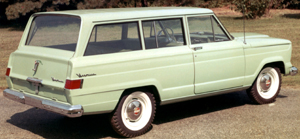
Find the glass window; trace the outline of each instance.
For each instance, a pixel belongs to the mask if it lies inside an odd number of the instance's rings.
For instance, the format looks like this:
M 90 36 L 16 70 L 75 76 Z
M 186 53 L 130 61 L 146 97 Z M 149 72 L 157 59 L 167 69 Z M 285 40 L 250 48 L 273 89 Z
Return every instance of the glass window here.
M 145 21 L 143 21 L 143 28 L 145 44 L 146 49 L 149 49 L 163 47 L 180 46 L 185 45 L 184 34 L 183 36 L 182 20 L 180 19 L 169 19 L 165 20 Z
M 190 17 L 188 18 L 188 22 L 190 34 L 191 44 L 203 43 L 207 43 L 213 41 L 213 30 L 211 21 L 211 17 L 209 16 L 204 16 L 202 17 Z
M 225 32 L 223 30 L 219 23 L 217 22 L 215 18 L 212 18 L 213 25 L 215 37 L 215 41 L 218 41 L 216 42 L 221 41 L 228 41 L 229 39 Z
M 26 43 L 26 45 L 35 46 L 45 47 L 59 49 L 67 50 L 71 51 L 75 51 L 78 39 L 81 19 L 78 17 L 74 16 L 52 15 L 43 15 L 35 17 L 31 25 L 28 37 Z
M 123 23 L 111 24 L 99 25 L 94 27 L 91 35 L 84 55 L 86 56 L 91 55 L 103 54 L 121 52 L 125 52 L 129 51 L 140 50 L 142 49 L 139 36 L 138 27 L 138 23 L 136 22 L 131 22 L 129 23 Z
M 220 41 L 225 41 L 229 40 L 228 36 L 225 34 L 221 27 L 215 19 L 211 16 L 203 16 L 199 17 L 188 17 L 188 22 L 190 34 L 191 44 L 206 43 Z

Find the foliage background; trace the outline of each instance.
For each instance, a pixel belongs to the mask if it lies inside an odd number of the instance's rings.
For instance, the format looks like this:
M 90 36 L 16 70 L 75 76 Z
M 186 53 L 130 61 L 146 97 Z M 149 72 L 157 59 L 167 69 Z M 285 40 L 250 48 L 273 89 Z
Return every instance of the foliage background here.
M 245 2 L 246 12 L 247 18 L 256 18 L 266 14 L 270 8 L 300 8 L 300 0 L 0 0 L 0 23 L 4 24 L 6 23 L 10 23 L 10 19 L 11 20 L 19 22 L 25 21 L 26 22 L 30 15 L 36 12 L 52 11 L 67 10 L 84 9 L 107 8 L 137 7 L 142 7 L 165 6 L 186 6 L 199 7 L 212 8 L 225 6 L 229 5 L 237 10 L 242 12 L 242 8 Z
M 293 7 L 293 5 L 296 9 L 298 2 L 299 4 L 298 0 L 233 0 L 231 4 L 235 5 L 235 10 L 246 14 L 244 15 L 249 19 L 254 19 L 259 18 L 263 16 L 270 16 L 269 11 L 270 13 L 270 9 L 276 9 L 280 8 Z
M 291 40 L 293 44 L 293 48 L 291 61 L 294 66 L 300 67 L 300 38 L 299 40 L 300 32 L 300 26 L 299 22 L 300 18 L 300 10 L 280 9 L 273 10 L 272 8 L 271 13 L 274 16 L 271 18 L 265 18 L 254 20 L 250 20 L 246 22 L 246 32 L 255 32 L 270 35 L 271 37 L 280 38 Z M 5 74 L 10 53 L 11 53 L 17 49 L 19 42 L 24 30 L 24 26 L 19 26 L 18 24 L 20 21 L 27 22 L 27 18 L 33 13 L 37 11 L 43 11 L 42 8 L 33 10 L 29 12 L 24 15 L 20 14 L 19 17 L 20 18 L 8 20 L 5 14 L 6 8 L 10 5 L 9 2 L 3 2 L 3 0 L 0 0 L 0 16 L 4 16 L 4 20 L 0 20 L 0 90 L 6 88 L 7 86 Z M 200 7 L 204 7 L 211 8 L 227 28 L 231 32 L 243 32 L 243 19 L 241 18 L 242 14 L 229 9 L 233 6 L 232 1 L 219 0 L 221 1 L 201 1 L 199 0 L 194 3 Z M 52 10 L 78 9 L 77 7 L 80 2 L 82 2 L 84 8 L 88 4 L 83 1 L 75 1 L 70 0 L 69 6 L 65 4 L 59 4 L 53 5 L 53 1 L 48 1 L 49 6 L 43 5 L 41 6 L 45 8 L 44 10 L 47 11 L 47 7 L 51 7 L 52 5 Z M 295 88 L 300 89 L 300 73 L 296 76 L 283 76 L 283 86 Z M 147 0 L 147 6 L 155 6 L 161 3 L 169 3 L 162 1 L 153 1 Z M 133 3 L 126 3 L 120 6 L 135 6 L 133 1 Z M 143 6 L 141 2 L 137 0 L 137 7 Z M 288 7 L 295 8 L 296 3 L 293 6 L 289 5 Z M 284 3 L 280 6 L 286 6 Z M 186 6 L 193 6 L 192 4 Z M 222 8 L 215 8 L 217 7 L 224 7 Z M 172 6 L 178 6 L 177 4 Z M 11 24 L 12 21 L 15 24 Z M 285 8 L 283 7 L 277 7 L 280 8 Z

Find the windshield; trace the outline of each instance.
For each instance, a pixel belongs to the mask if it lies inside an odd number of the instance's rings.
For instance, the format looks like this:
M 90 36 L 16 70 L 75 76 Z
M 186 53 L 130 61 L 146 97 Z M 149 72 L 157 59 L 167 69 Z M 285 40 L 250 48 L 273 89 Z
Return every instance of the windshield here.
M 35 17 L 32 23 L 30 28 L 29 35 L 28 34 L 26 45 L 35 46 L 45 47 L 59 49 L 71 51 L 75 51 L 78 39 L 80 27 L 81 20 L 80 18 L 75 16 L 55 15 L 40 15 L 36 17 Z

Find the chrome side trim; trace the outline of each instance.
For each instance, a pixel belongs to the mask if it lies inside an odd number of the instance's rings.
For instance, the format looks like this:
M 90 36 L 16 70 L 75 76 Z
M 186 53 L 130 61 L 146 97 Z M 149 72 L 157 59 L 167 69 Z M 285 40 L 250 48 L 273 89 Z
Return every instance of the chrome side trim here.
M 292 45 L 289 43 L 285 43 L 281 44 L 278 44 L 270 45 L 258 46 L 246 48 L 243 49 L 247 49 L 260 48 L 266 47 L 277 46 L 288 45 Z M 247 38 L 246 37 L 246 39 L 247 39 Z
M 180 102 L 190 100 L 201 98 L 217 95 L 229 93 L 233 92 L 242 91 L 247 89 L 251 86 L 242 86 L 244 87 L 239 87 L 227 89 L 221 90 L 210 92 L 199 94 L 192 95 L 190 96 L 186 96 L 178 98 L 171 99 L 167 100 L 163 100 L 160 105 L 164 105 L 169 104 Z
M 50 100 L 37 97 L 19 92 L 11 90 L 12 89 L 6 89 L 3 91 L 3 95 L 8 98 L 15 101 L 25 104 L 29 105 L 43 109 L 57 113 L 70 117 L 79 117 L 83 115 L 83 109 L 81 105 L 71 105 L 65 104 L 58 102 Z
M 298 73 L 298 69 L 297 68 L 293 66 L 294 67 L 291 67 L 289 75 L 294 76 Z

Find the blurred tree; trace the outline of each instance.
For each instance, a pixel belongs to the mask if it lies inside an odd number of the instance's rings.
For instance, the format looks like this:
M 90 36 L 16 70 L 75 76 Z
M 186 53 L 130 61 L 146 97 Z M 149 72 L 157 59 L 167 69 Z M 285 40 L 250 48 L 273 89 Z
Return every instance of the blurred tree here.
M 16 19 L 20 17 L 21 16 L 26 16 L 27 14 L 31 15 L 32 13 L 44 11 L 49 11 L 64 10 L 77 9 L 77 2 L 82 0 L 0 0 L 0 2 L 8 4 L 7 8 L 6 6 L 6 11 L 5 13 L 8 20 Z
M 8 3 L 3 0 L 0 0 L 0 23 L 1 23 L 5 22 L 7 18 L 6 17 L 5 10 L 8 5 Z
M 285 0 L 281 3 L 282 4 L 277 7 L 282 8 L 291 8 L 295 9 L 298 8 L 299 10 L 300 6 L 300 0 Z
M 299 2 L 299 0 L 233 0 L 232 2 L 236 7 L 235 11 L 239 11 L 243 13 L 243 9 L 244 9 L 245 15 L 248 19 L 254 19 L 259 18 L 263 16 L 270 16 L 269 12 L 271 8 L 277 9 L 280 8 L 284 8 L 289 6 L 298 4 Z
M 138 7 L 143 7 L 166 6 L 186 6 L 201 7 L 212 8 L 225 6 L 229 4 L 233 4 L 236 5 L 236 11 L 242 11 L 242 6 L 244 2 L 246 9 L 246 14 L 248 18 L 257 18 L 263 15 L 268 14 L 269 8 L 277 8 L 294 7 L 300 6 L 299 0 L 0 0 L 0 18 L 1 22 L 5 19 L 12 20 L 22 18 L 20 19 L 28 18 L 32 14 L 36 12 L 53 11 L 64 10 L 85 9 L 108 8 Z
M 264 15 L 268 15 L 269 13 L 270 8 L 271 8 L 276 5 L 283 2 L 285 0 L 233 0 L 233 4 L 236 5 L 236 11 L 244 12 L 246 17 L 249 19 L 254 19 L 262 17 Z
M 221 7 L 225 6 L 230 5 L 233 0 L 197 0 L 200 2 L 198 2 L 200 7 L 211 8 Z

